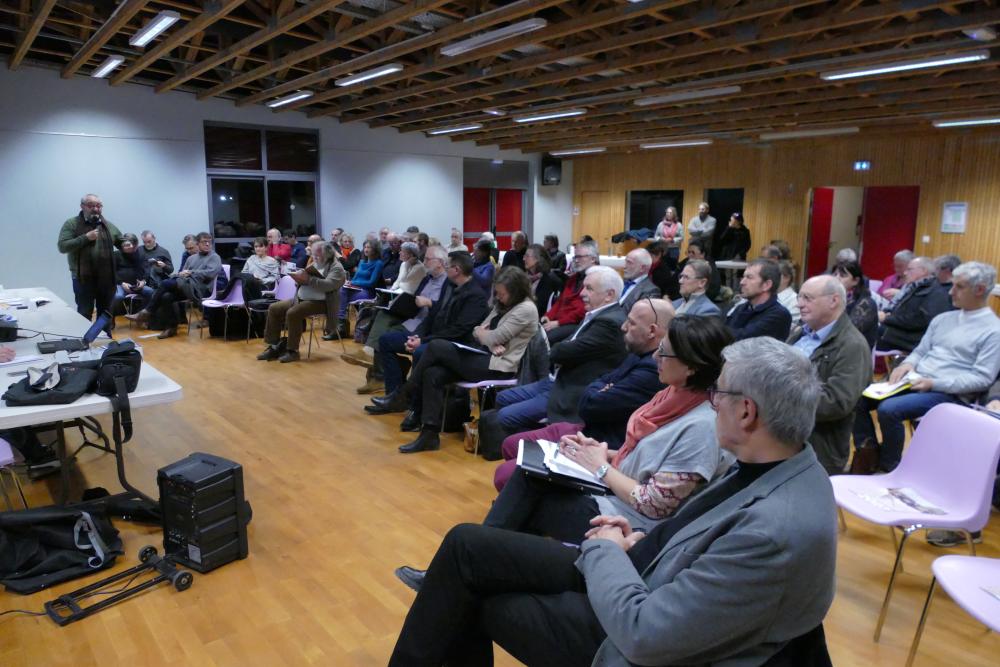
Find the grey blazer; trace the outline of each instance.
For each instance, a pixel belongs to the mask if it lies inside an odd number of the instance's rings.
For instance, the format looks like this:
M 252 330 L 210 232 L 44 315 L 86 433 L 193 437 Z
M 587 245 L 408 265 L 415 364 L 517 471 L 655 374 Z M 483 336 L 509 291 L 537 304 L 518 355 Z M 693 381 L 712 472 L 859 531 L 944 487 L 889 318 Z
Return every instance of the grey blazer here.
M 626 314 L 629 313 L 633 305 L 640 300 L 647 297 L 657 299 L 661 297 L 661 290 L 648 276 L 640 282 L 619 302 Z
M 811 630 L 822 622 L 835 593 L 836 521 L 832 488 L 811 447 L 807 445 L 802 452 L 767 472 L 748 487 L 680 529 L 641 575 L 636 572 L 626 552 L 608 540 L 586 540 L 575 564 L 585 578 L 588 598 L 607 635 L 592 664 L 603 666 L 699 664 L 744 666 L 761 665 L 792 639 Z M 705 496 L 699 494 L 677 513 L 677 517 L 698 506 Z
M 718 306 L 709 299 L 704 293 L 693 298 L 685 311 L 685 314 L 700 316 L 712 315 L 717 316 L 721 316 L 722 314 Z M 682 298 L 674 301 L 673 304 L 674 308 L 679 310 L 686 301 Z

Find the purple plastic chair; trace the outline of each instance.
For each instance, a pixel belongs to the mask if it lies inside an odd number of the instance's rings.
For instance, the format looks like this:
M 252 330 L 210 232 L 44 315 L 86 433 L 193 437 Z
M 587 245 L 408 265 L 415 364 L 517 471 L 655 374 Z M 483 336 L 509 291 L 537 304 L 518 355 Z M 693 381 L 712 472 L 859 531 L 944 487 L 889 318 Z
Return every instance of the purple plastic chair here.
M 903 531 L 896 545 L 896 557 L 874 634 L 874 641 L 878 641 L 888 609 L 896 576 L 901 569 L 903 551 L 908 537 L 918 530 L 944 529 L 961 532 L 965 535 L 971 554 L 976 555 L 971 533 L 982 530 L 989 518 L 992 491 L 1000 450 L 1000 420 L 955 404 L 941 404 L 928 411 L 916 429 L 898 467 L 888 474 L 871 476 L 843 475 L 830 477 L 838 507 L 875 524 L 889 526 L 896 543 L 895 527 Z M 905 507 L 902 511 L 883 509 L 868 499 L 885 493 L 887 489 L 912 489 L 924 499 L 945 512 L 939 515 Z M 841 527 L 846 528 L 841 510 Z
M 1000 590 L 1000 559 L 950 555 L 937 558 L 932 565 L 933 578 L 931 582 L 921 616 L 905 666 L 910 667 L 915 657 L 935 590 L 935 585 L 939 584 L 960 607 L 994 632 L 1000 632 L 1000 600 L 983 589 Z
M 241 279 L 237 278 L 233 284 L 228 294 L 224 300 L 210 299 L 206 299 L 202 301 L 202 306 L 203 312 L 209 308 L 222 308 L 224 311 L 224 333 L 223 340 L 226 341 L 228 332 L 228 317 L 230 308 L 245 308 L 245 304 L 242 291 Z M 202 334 L 200 329 L 199 338 L 201 338 Z
M 279 301 L 291 299 L 295 296 L 297 289 L 297 285 L 291 277 L 286 275 L 281 277 L 277 283 L 274 290 L 270 291 L 265 290 L 261 294 L 272 297 Z M 247 344 L 250 340 L 250 335 L 253 329 L 253 313 L 266 313 L 268 308 L 254 308 L 247 303 L 248 319 Z
M 0 438 L 0 488 L 8 511 L 15 510 L 7 491 L 7 484 L 4 477 L 9 476 L 15 488 L 19 495 L 24 508 L 27 509 L 28 507 L 22 488 L 15 472 L 11 467 L 15 462 L 12 448 L 8 441 Z

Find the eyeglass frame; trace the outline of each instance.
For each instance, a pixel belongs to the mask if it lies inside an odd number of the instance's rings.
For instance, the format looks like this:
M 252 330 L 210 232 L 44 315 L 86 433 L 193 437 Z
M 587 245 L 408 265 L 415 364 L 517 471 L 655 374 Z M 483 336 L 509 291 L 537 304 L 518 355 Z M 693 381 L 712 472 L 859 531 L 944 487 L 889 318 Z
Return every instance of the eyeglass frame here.
M 713 383 L 707 390 L 709 404 L 713 409 L 718 410 L 718 395 L 745 396 L 744 392 L 739 391 L 723 390 L 719 389 L 717 384 Z

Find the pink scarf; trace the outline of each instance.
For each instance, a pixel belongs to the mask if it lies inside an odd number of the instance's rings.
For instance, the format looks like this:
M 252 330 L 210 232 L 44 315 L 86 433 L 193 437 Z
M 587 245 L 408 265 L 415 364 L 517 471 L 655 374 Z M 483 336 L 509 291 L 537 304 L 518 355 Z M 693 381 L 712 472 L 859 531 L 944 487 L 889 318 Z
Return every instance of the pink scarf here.
M 671 386 L 655 394 L 651 400 L 632 413 L 627 425 L 625 442 L 612 458 L 612 466 L 618 468 L 627 455 L 635 448 L 639 441 L 664 425 L 685 414 L 708 399 L 707 392 Z

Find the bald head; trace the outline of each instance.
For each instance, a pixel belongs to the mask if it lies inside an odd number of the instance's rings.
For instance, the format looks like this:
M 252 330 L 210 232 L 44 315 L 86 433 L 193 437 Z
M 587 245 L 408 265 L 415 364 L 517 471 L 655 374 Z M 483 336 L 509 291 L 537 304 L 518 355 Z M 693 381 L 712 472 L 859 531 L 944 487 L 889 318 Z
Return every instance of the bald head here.
M 843 313 L 846 305 L 846 291 L 842 283 L 837 277 L 830 275 L 822 275 L 811 278 L 804 283 L 798 293 L 798 301 L 802 321 L 815 332 L 833 322 Z
M 636 280 L 644 276 L 648 275 L 652 262 L 652 257 L 646 249 L 642 248 L 637 248 L 628 253 L 625 259 L 625 266 L 623 271 L 623 275 L 626 280 Z
M 634 304 L 622 326 L 626 347 L 629 352 L 639 355 L 654 351 L 666 333 L 670 320 L 674 317 L 675 311 L 670 302 L 662 299 L 650 299 L 646 298 L 638 301 Z

